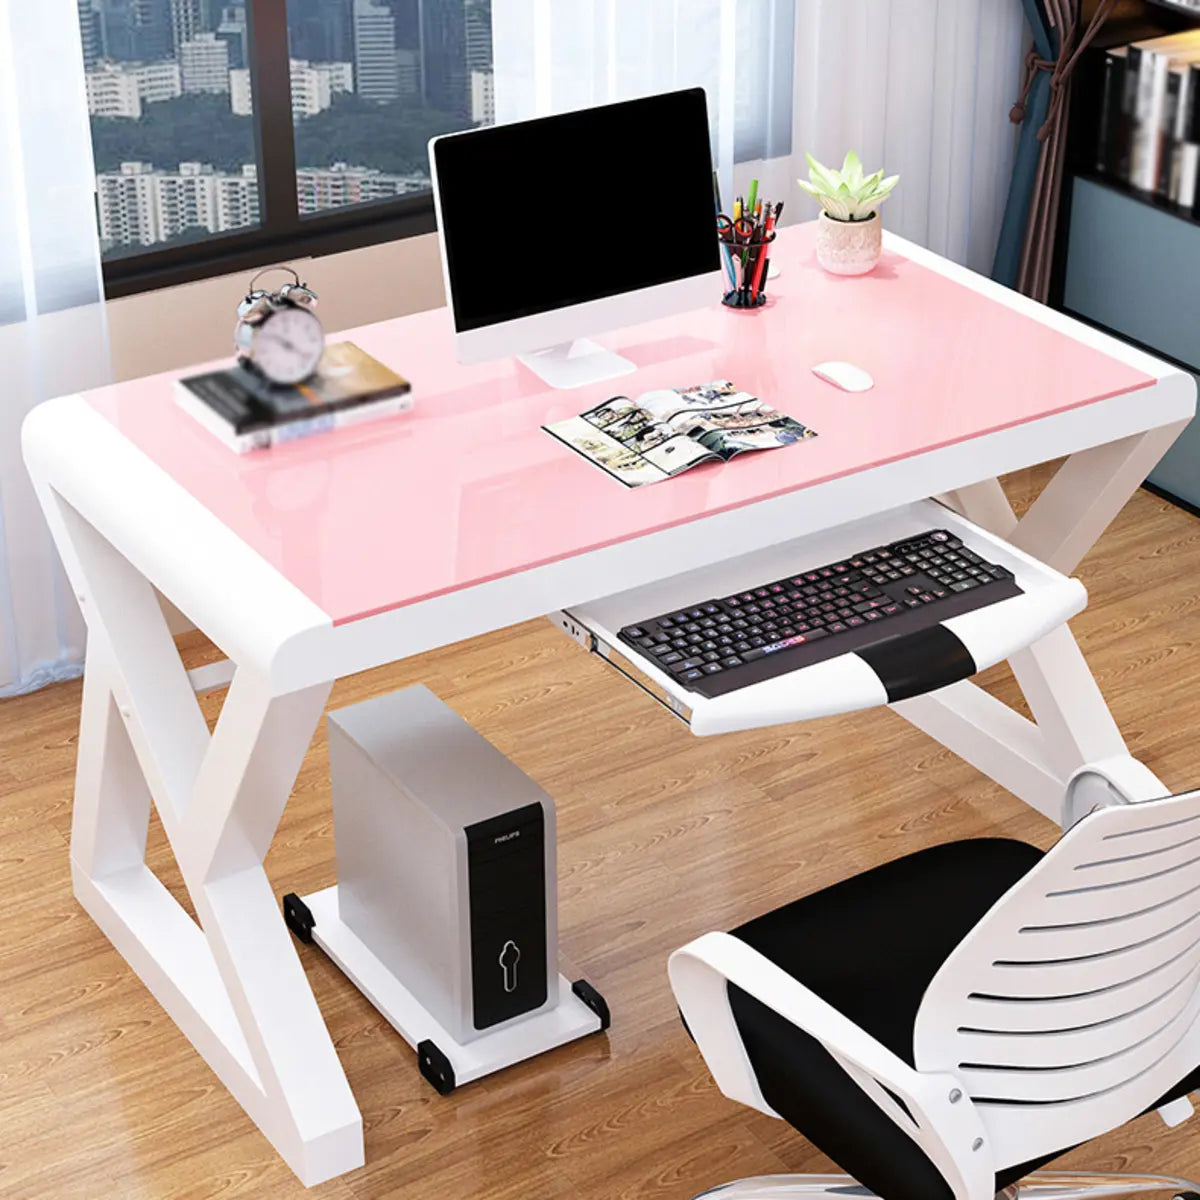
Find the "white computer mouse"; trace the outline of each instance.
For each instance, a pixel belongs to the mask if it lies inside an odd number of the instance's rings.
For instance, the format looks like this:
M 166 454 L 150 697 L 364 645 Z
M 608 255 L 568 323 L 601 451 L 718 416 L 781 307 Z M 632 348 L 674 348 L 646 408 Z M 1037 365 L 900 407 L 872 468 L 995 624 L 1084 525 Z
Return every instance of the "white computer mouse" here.
M 829 361 L 814 365 L 811 370 L 821 379 L 847 392 L 864 392 L 874 387 L 874 380 L 866 370 L 851 363 L 840 361 Z

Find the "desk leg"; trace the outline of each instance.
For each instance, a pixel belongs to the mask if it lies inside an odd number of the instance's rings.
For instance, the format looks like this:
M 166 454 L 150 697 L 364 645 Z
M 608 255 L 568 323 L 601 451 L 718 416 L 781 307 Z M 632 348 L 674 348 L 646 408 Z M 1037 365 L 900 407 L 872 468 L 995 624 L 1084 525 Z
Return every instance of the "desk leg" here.
M 74 887 L 80 902 L 303 1182 L 310 1186 L 364 1163 L 361 1118 L 261 864 L 329 693 L 325 684 L 278 696 L 245 667 L 237 670 L 211 737 L 150 584 L 73 510 L 53 496 L 52 526 L 88 623 L 89 634 L 71 848 Z M 194 921 L 145 865 L 145 842 L 151 802 L 160 816 L 200 922 Z
M 1062 821 L 1064 789 L 1073 771 L 1085 763 L 1128 755 L 1124 740 L 1068 626 L 1064 625 L 1012 657 L 1010 665 L 1035 719 L 1030 721 L 967 681 L 896 705 L 895 710 L 1052 819 Z M 1071 573 L 1183 429 L 1183 422 L 1076 453 L 1066 460 L 1022 518 L 1018 521 L 998 481 L 993 479 L 957 491 L 944 499 L 967 517 L 1064 573 Z

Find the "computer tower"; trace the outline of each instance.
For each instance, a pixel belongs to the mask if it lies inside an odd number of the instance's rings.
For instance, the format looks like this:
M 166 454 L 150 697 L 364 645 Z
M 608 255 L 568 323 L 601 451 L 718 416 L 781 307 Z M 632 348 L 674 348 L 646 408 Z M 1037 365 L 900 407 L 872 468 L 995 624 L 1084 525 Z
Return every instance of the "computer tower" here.
M 329 713 L 328 722 L 340 919 L 459 1044 L 558 1005 L 555 809 L 551 797 L 424 686 L 416 686 Z

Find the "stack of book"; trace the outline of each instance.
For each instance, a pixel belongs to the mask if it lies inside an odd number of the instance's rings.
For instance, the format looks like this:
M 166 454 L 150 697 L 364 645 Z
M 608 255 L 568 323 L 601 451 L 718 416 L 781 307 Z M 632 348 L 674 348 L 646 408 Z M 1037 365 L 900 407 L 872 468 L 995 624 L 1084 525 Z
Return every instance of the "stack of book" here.
M 1200 170 L 1200 30 L 1192 30 L 1107 49 L 1103 55 L 1095 162 L 1096 170 L 1131 187 L 1191 213 L 1197 206 L 1197 187 Z
M 246 363 L 176 381 L 176 397 L 180 407 L 237 453 L 266 448 L 349 424 L 357 424 L 406 411 L 412 407 L 409 382 L 350 342 L 328 344 L 313 377 L 294 386 L 272 383 Z

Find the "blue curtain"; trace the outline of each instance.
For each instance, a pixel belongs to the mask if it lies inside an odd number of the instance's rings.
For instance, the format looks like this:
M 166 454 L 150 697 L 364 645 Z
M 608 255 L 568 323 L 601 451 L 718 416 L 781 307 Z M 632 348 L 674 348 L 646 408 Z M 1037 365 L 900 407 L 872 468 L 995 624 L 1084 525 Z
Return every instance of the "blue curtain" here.
M 991 277 L 1008 288 L 1016 286 L 1039 160 L 1044 145 L 1036 137 L 1047 117 L 1050 99 L 1050 71 L 1037 69 L 1028 93 L 1009 192 Z M 1051 27 L 1040 0 L 1021 0 L 1034 38 L 1034 51 L 1039 58 L 1051 62 L 1056 61 L 1060 49 L 1057 31 Z

